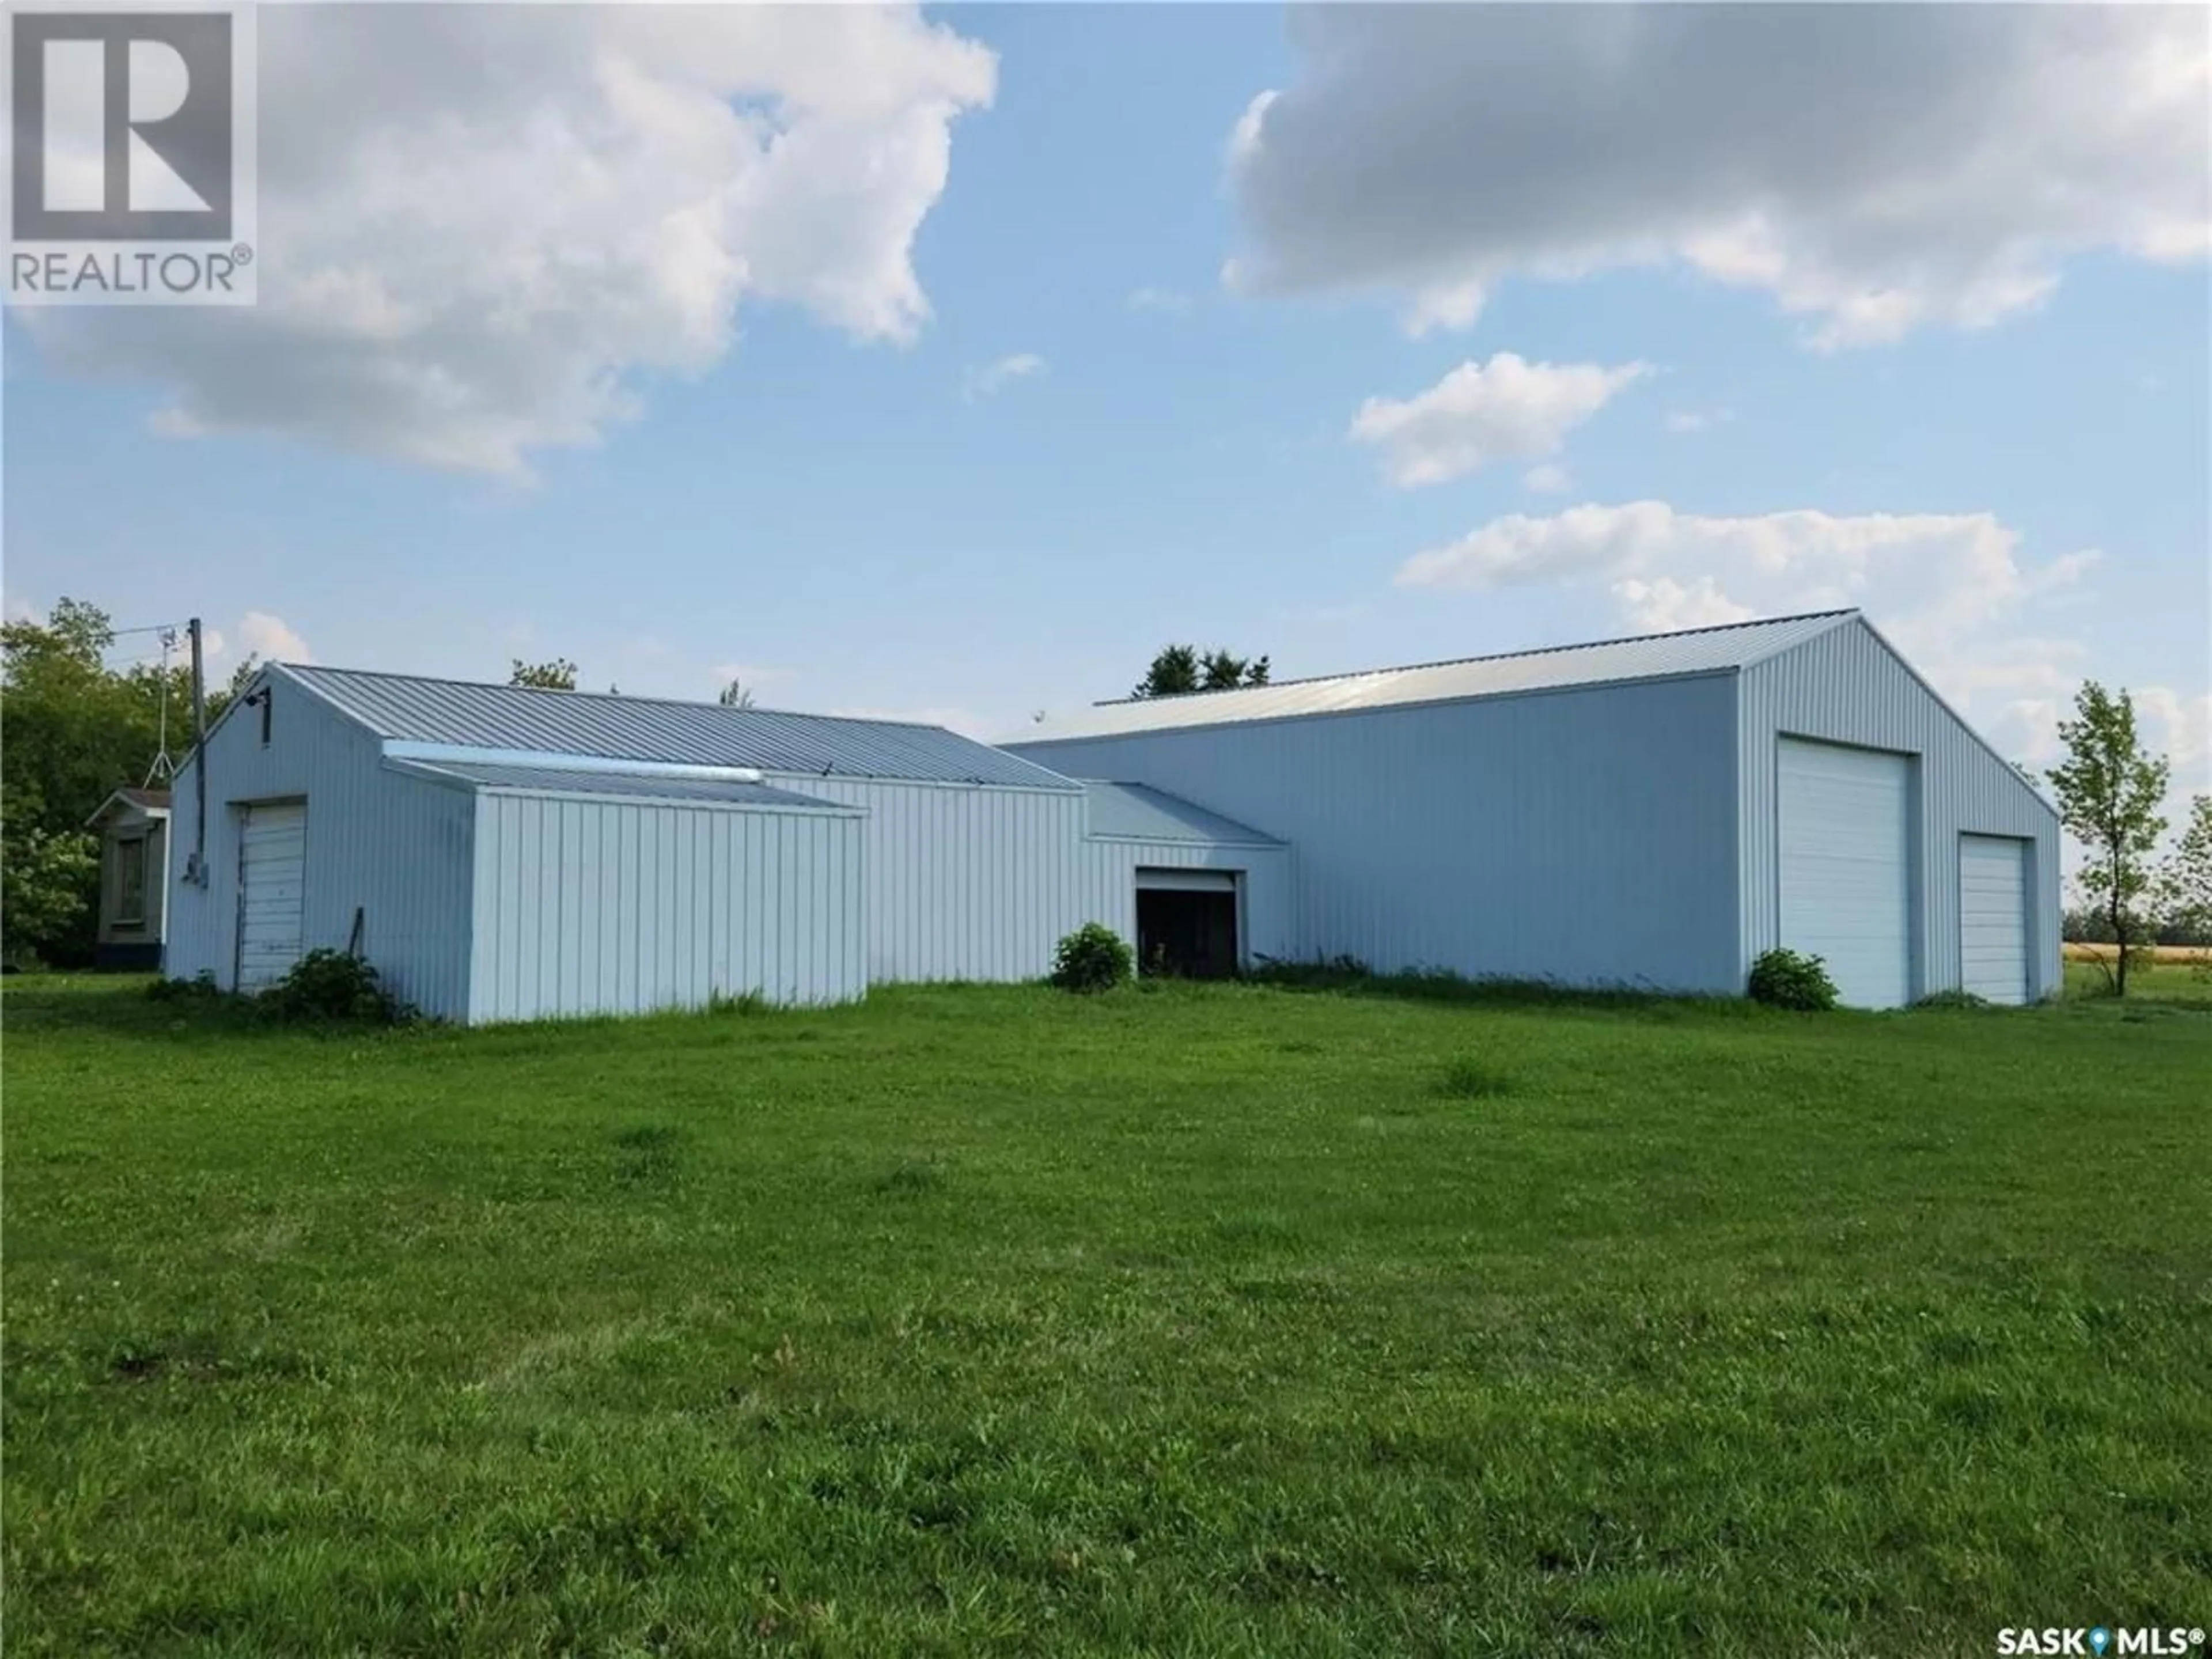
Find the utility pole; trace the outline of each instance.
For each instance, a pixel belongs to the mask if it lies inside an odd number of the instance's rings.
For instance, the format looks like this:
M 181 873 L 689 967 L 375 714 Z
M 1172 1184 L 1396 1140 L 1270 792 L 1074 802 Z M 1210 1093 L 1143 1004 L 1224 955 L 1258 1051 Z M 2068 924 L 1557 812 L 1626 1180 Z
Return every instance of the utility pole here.
M 194 729 L 193 750 L 196 802 L 195 850 L 186 876 L 204 886 L 208 880 L 206 860 L 205 696 L 203 629 L 200 617 L 193 617 L 188 622 L 191 657 L 191 692 Z

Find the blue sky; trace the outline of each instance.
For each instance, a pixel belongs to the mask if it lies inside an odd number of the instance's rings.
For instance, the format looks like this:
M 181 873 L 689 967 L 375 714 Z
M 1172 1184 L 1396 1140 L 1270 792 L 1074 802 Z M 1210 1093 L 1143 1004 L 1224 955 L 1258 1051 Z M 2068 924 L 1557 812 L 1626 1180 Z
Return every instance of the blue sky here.
M 2045 758 L 2052 717 L 2084 673 L 2145 690 L 2147 716 L 2195 787 L 2205 778 L 2212 437 L 2202 153 L 2174 159 L 2168 127 L 2021 136 L 2039 177 L 2076 166 L 2087 199 L 2121 148 L 2144 199 L 2040 222 L 2044 198 L 1990 161 L 1886 173 L 1879 106 L 1729 201 L 1697 88 L 1650 99 L 1647 147 L 1717 176 L 1671 220 L 1604 222 L 1580 204 L 1650 194 L 1568 170 L 1559 136 L 1496 98 L 1479 133 L 1449 125 L 1513 50 L 1573 108 L 1575 43 L 1488 38 L 1360 39 L 1260 7 L 963 8 L 901 19 L 865 47 L 915 64 L 828 126 L 861 141 L 809 152 L 788 204 L 720 218 L 722 246 L 746 266 L 701 308 L 668 259 L 542 307 L 533 248 L 576 260 L 625 228 L 570 216 L 551 172 L 545 214 L 472 245 L 467 216 L 387 208 L 378 240 L 331 229 L 362 174 L 343 106 L 263 200 L 264 316 L 12 315 L 6 337 L 5 590 L 11 613 L 91 598 L 128 623 L 203 613 L 226 645 L 338 663 L 496 679 L 512 655 L 573 657 L 592 687 L 707 697 L 733 668 L 775 706 L 904 713 L 1003 734 L 1035 711 L 1120 694 L 1170 638 L 1271 653 L 1279 677 L 1458 656 L 1835 602 L 1861 603 L 2009 753 Z M 2011 87 L 1979 49 L 1933 149 L 2002 158 Z M 569 13 L 540 92 L 557 103 L 575 64 L 653 55 Z M 263 64 L 335 75 L 337 43 L 297 14 L 264 23 Z M 788 88 L 860 48 L 799 32 L 765 50 Z M 379 280 L 386 311 L 300 302 L 312 274 L 344 267 Z M 486 179 L 508 179 L 534 137 L 471 105 Z M 1485 296 L 1466 326 L 1411 326 L 1425 291 L 1465 281 Z M 643 291 L 666 306 L 585 349 L 577 321 Z M 913 163 L 872 200 L 842 206 L 871 143 Z M 264 95 L 264 148 L 342 99 Z M 373 86 L 380 48 L 411 59 L 438 10 L 345 55 Z M 1944 61 L 1909 35 L 1840 54 L 1872 86 L 1888 52 Z M 1339 190 L 1303 156 L 1319 142 L 1370 170 Z M 1518 194 L 1522 154 L 1551 157 L 1556 195 Z M 427 375 L 482 415 L 407 403 Z M 2172 36 L 2118 52 L 2172 78 Z M 2185 60 L 2180 113 L 2203 126 L 2203 79 Z M 1934 198 L 1917 224 L 1893 210 L 1900 177 Z M 1238 121 L 1267 89 L 1284 89 L 1240 147 Z M 1742 46 L 1753 70 L 1788 48 L 1762 37 Z M 1708 229 L 1755 211 L 1759 234 Z M 759 93 L 704 90 L 744 110 Z

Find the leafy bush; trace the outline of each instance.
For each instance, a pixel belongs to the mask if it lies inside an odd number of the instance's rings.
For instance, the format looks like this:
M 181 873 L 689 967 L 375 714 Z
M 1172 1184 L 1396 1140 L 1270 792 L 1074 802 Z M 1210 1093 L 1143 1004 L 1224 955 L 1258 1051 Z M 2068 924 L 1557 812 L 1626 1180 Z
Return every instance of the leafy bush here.
M 1133 978 L 1135 960 L 1132 948 L 1110 928 L 1091 921 L 1060 939 L 1049 981 L 1060 988 L 1083 994 L 1108 990 Z
M 1961 988 L 1953 988 L 1929 994 L 1919 999 L 1912 1005 L 1915 1008 L 1932 1010 L 1959 1010 L 1987 1009 L 1993 1006 L 1986 999 Z
M 1807 1012 L 1826 1012 L 1837 1006 L 1838 993 L 1820 956 L 1802 954 L 1783 947 L 1765 951 L 1753 963 L 1749 977 L 1748 994 L 1754 1001 L 1777 1007 Z
M 319 948 L 304 954 L 283 979 L 261 994 L 257 1005 L 264 1014 L 283 1022 L 355 1021 L 386 1024 L 402 1024 L 415 1018 L 415 1011 L 381 984 L 377 970 L 367 960 L 334 949 Z
M 208 1005 L 220 1003 L 228 994 L 220 989 L 211 970 L 204 970 L 192 979 L 158 977 L 147 986 L 145 994 L 150 1000 L 165 1004 Z

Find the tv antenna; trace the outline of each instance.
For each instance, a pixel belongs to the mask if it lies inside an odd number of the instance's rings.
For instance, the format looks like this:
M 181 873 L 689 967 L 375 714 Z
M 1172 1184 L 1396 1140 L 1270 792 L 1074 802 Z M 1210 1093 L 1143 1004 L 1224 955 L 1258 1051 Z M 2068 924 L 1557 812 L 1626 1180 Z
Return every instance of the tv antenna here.
M 161 686 L 157 752 L 142 787 L 152 788 L 158 779 L 164 786 L 173 781 L 176 767 L 167 746 L 167 717 L 172 686 L 169 671 L 170 654 L 177 644 L 177 631 L 173 626 L 164 626 L 159 632 L 161 652 Z

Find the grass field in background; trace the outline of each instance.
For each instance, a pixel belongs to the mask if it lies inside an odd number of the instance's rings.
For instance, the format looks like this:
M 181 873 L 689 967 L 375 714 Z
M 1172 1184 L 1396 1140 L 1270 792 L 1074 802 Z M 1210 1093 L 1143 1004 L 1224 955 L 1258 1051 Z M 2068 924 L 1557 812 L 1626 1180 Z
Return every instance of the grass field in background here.
M 5 1613 L 9 1654 L 1988 1654 L 2000 1626 L 2212 1623 L 2211 1009 L 2182 1001 L 1813 1017 L 1689 1004 L 1454 1004 L 1234 986 L 1182 986 L 1079 1000 L 1034 988 L 892 989 L 854 1009 L 486 1030 L 302 1036 L 150 1003 L 134 981 L 39 979 L 5 988 Z

